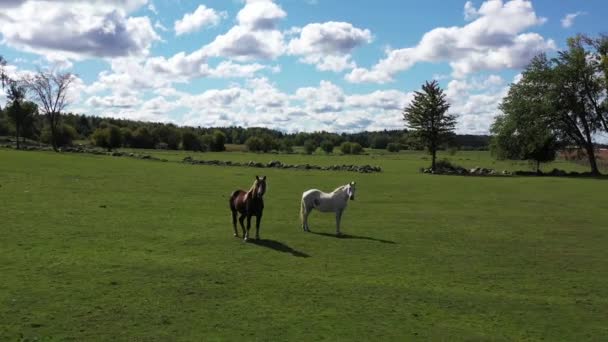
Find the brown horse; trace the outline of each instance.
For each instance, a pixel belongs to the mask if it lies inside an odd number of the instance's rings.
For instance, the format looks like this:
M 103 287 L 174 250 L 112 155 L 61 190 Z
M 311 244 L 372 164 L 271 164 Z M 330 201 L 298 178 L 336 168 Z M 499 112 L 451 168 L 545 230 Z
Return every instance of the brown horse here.
M 256 239 L 259 240 L 259 229 L 264 207 L 263 196 L 266 191 L 266 176 L 260 177 L 256 176 L 255 180 L 249 191 L 237 190 L 232 193 L 229 203 L 232 214 L 234 236 L 238 238 L 238 233 L 236 224 L 237 220 L 237 212 L 241 214 L 239 221 L 243 231 L 243 237 L 244 241 L 247 241 L 249 237 L 249 232 L 251 225 L 251 217 L 256 216 Z M 244 223 L 245 217 L 247 220 L 247 226 L 245 230 Z

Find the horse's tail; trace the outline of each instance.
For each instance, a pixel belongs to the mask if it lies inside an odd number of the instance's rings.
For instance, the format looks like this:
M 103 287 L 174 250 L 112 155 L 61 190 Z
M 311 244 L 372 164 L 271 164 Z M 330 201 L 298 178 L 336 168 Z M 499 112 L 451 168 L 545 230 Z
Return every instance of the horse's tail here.
M 305 203 L 304 198 L 302 198 L 301 203 L 300 216 L 300 220 L 303 221 L 304 214 L 305 208 Z

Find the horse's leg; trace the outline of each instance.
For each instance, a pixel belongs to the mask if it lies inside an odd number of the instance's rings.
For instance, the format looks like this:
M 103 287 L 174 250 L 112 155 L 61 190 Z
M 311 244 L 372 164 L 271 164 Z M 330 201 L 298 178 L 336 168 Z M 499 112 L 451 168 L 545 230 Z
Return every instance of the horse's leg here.
M 249 238 L 249 233 L 251 225 L 251 214 L 247 214 L 246 218 L 247 218 L 246 235 L 245 235 L 244 239 L 246 242 Z
M 234 234 L 235 237 L 238 237 L 237 224 L 237 212 L 234 210 L 232 210 L 232 218 Z
M 340 228 L 341 219 L 343 211 L 341 209 L 336 212 L 336 235 L 341 235 Z
M 245 214 L 241 214 L 241 216 L 239 218 L 239 222 L 243 232 L 243 236 L 245 239 L 246 235 L 246 230 L 244 225 L 244 221 L 246 216 Z
M 262 216 L 262 213 L 259 213 L 256 217 L 256 240 L 260 240 L 259 232 L 260 224 Z
M 310 232 L 309 226 L 308 223 L 308 217 L 312 209 L 312 208 L 305 207 L 305 209 L 303 215 L 303 230 L 306 232 Z

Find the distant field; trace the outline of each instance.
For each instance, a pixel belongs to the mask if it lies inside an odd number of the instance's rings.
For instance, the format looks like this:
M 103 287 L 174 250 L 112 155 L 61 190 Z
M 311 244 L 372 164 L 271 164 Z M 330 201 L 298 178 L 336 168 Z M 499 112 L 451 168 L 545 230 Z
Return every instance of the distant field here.
M 0 150 L 0 340 L 319 340 L 538 340 L 555 341 L 608 340 L 608 180 L 541 177 L 484 178 L 422 175 L 417 170 L 429 164 L 428 156 L 415 152 L 392 154 L 376 151 L 364 156 L 286 155 L 252 154 L 243 152 L 205 153 L 146 151 L 175 162 L 190 154 L 194 159 L 298 163 L 380 165 L 385 171 L 378 174 L 204 166 L 90 155 Z M 233 237 L 227 201 L 232 190 L 249 187 L 256 173 L 268 175 L 265 216 L 262 223 L 262 243 L 247 243 Z M 334 238 L 334 216 L 311 214 L 312 235 L 301 232 L 298 215 L 301 192 L 314 187 L 329 191 L 352 180 L 358 181 L 357 200 L 350 203 L 342 222 L 347 238 Z M 487 152 L 461 152 L 453 156 L 442 155 L 463 166 L 513 170 L 531 168 L 527 163 L 494 162 Z M 544 167 L 588 171 L 582 165 L 561 161 Z

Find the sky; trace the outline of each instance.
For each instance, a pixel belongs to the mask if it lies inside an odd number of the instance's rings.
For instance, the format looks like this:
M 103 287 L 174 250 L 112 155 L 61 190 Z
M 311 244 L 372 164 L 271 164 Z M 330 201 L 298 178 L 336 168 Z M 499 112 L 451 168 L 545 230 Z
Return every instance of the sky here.
M 608 1 L 602 0 L 503 0 L 429 0 L 421 1 L 399 0 L 215 0 L 201 1 L 179 0 L 0 0 L 0 53 L 9 63 L 8 71 L 14 78 L 43 68 L 76 74 L 70 91 L 68 111 L 90 115 L 125 118 L 193 126 L 221 126 L 268 127 L 290 132 L 323 130 L 337 132 L 392 129 L 403 129 L 402 110 L 425 81 L 437 80 L 445 91 L 453 113 L 458 117 L 457 133 L 486 134 L 510 85 L 517 81 L 521 71 L 535 54 L 545 52 L 551 55 L 564 48 L 567 38 L 578 33 L 595 34 L 606 33 L 605 16 L 608 11 Z M 0 104 L 4 105 L 6 98 L 0 94 Z

